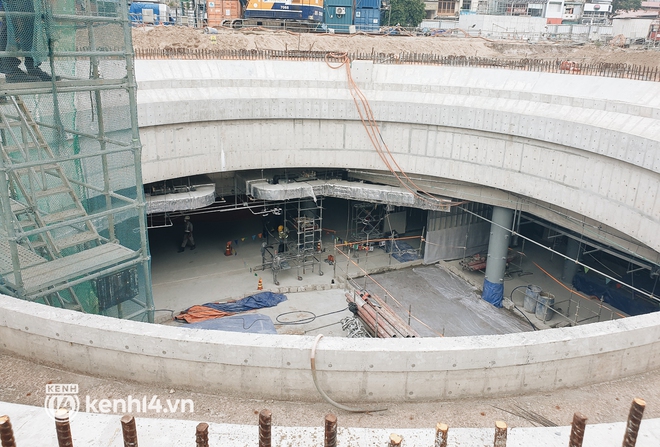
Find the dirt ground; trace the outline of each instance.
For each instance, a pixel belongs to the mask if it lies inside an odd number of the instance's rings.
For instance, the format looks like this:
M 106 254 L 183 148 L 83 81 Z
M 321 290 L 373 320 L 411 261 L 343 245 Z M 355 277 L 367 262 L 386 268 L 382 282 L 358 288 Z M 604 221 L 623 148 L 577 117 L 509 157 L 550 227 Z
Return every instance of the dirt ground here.
M 310 427 L 321 426 L 327 413 L 337 414 L 340 427 L 390 428 L 433 428 L 437 422 L 445 422 L 451 427 L 492 427 L 495 420 L 505 420 L 510 427 L 534 426 L 531 420 L 540 415 L 558 425 L 570 425 L 574 412 L 578 411 L 588 416 L 588 424 L 625 421 L 633 398 L 638 397 L 644 398 L 648 402 L 644 418 L 660 418 L 660 376 L 655 372 L 613 382 L 547 393 L 522 395 L 513 397 L 418 403 L 344 404 L 370 408 L 387 408 L 386 411 L 370 413 L 348 413 L 323 402 L 319 396 L 310 396 L 311 402 L 293 402 L 247 399 L 236 396 L 214 395 L 154 385 L 146 385 L 74 373 L 23 359 L 12 355 L 0 354 L 0 401 L 42 406 L 45 400 L 45 385 L 53 383 L 79 383 L 79 396 L 89 395 L 91 399 L 127 399 L 128 397 L 157 396 L 164 402 L 168 399 L 193 399 L 194 413 L 180 412 L 166 414 L 155 412 L 140 415 L 146 417 L 188 419 L 197 421 L 257 425 L 259 411 L 266 408 L 273 412 L 273 425 Z M 0 402 L 0 415 L 4 413 Z M 83 409 L 85 400 L 81 397 Z
M 346 35 L 307 33 L 297 34 L 286 31 L 250 30 L 235 30 L 221 29 L 216 35 L 206 34 L 201 30 L 183 27 L 140 27 L 133 30 L 133 44 L 136 49 L 167 49 L 190 48 L 208 49 L 212 48 L 239 49 L 304 50 L 342 52 L 367 52 L 398 53 L 407 52 L 465 56 L 473 56 L 512 59 L 568 60 L 587 63 L 622 63 L 655 67 L 660 67 L 660 51 L 618 47 L 602 44 L 582 44 L 567 42 L 552 42 L 530 43 L 518 41 L 491 41 L 476 37 L 444 37 L 367 35 L 363 34 Z

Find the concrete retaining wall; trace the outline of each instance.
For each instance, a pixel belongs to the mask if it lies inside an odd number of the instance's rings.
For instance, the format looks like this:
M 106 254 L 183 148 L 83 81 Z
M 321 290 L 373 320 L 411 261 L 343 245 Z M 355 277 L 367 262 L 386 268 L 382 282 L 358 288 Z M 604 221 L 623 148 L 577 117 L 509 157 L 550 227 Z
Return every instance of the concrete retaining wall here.
M 606 381 L 640 373 L 660 367 L 660 313 L 602 323 L 547 331 L 497 336 L 384 340 L 367 339 L 323 338 L 317 348 L 316 363 L 322 388 L 333 398 L 342 402 L 390 400 L 395 401 L 428 400 L 500 395 L 542 391 Z M 167 327 L 73 312 L 0 296 L 0 349 L 84 373 L 195 390 L 261 398 L 321 400 L 313 384 L 310 368 L 310 351 L 315 338 L 303 336 L 243 334 Z
M 353 62 L 352 75 L 369 100 L 383 136 L 397 161 L 408 173 L 478 184 L 538 200 L 595 220 L 634 238 L 660 252 L 660 84 L 633 80 L 505 70 L 452 67 L 377 65 L 370 62 Z M 143 173 L 146 182 L 202 173 L 283 167 L 327 167 L 386 170 L 364 129 L 347 86 L 345 69 L 332 70 L 325 63 L 274 61 L 169 61 L 137 60 L 139 118 L 143 147 Z

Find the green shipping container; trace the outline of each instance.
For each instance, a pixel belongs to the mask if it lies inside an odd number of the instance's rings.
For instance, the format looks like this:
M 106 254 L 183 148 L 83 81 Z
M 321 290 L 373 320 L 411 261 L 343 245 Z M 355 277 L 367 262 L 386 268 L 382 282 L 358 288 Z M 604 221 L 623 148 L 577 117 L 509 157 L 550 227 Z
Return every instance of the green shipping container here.
M 337 3 L 344 2 L 344 0 L 330 0 L 330 4 L 325 3 L 324 7 L 325 13 L 325 23 L 329 31 L 333 29 L 335 33 L 348 33 L 350 25 L 353 25 L 353 7 L 351 6 L 338 5 Z M 352 0 L 350 4 L 352 5 Z

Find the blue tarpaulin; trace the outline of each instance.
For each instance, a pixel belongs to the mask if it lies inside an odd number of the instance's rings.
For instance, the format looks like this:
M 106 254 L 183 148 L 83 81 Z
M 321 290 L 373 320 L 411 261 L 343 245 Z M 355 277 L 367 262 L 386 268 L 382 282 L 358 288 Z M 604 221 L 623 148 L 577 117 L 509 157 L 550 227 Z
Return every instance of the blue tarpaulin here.
M 226 312 L 237 313 L 260 308 L 272 307 L 288 299 L 284 294 L 279 294 L 268 291 L 264 291 L 254 295 L 243 298 L 234 302 L 224 303 L 206 303 L 203 306 Z
M 262 314 L 245 314 L 212 319 L 207 320 L 195 323 L 185 324 L 180 327 L 196 329 L 216 330 L 248 333 L 271 334 L 276 334 L 277 332 L 273 323 L 270 317 Z
M 490 282 L 484 278 L 482 297 L 483 299 L 496 307 L 501 308 L 502 304 L 504 289 L 504 285 Z
M 597 297 L 606 303 L 632 316 L 653 312 L 658 310 L 658 306 L 641 297 L 641 295 L 624 286 L 614 281 L 607 283 L 603 277 L 583 273 L 579 273 L 574 276 L 572 283 L 575 289 L 588 295 Z M 637 281 L 634 285 L 638 285 L 642 281 Z

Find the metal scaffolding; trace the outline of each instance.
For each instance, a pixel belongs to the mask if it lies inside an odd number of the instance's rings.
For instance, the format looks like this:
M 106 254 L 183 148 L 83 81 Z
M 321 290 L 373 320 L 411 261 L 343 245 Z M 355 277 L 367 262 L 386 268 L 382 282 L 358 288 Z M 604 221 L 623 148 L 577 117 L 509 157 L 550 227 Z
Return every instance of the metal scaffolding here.
M 322 265 L 322 256 L 323 248 L 322 235 L 323 229 L 322 225 L 323 215 L 322 199 L 318 197 L 316 201 L 299 199 L 285 202 L 282 208 L 282 221 L 274 235 L 275 240 L 274 244 L 263 243 L 261 251 L 262 255 L 262 264 L 254 269 L 261 270 L 272 269 L 274 284 L 279 285 L 278 275 L 284 270 L 295 268 L 297 272 L 297 279 L 302 281 L 302 275 L 309 271 L 314 272 L 318 269 L 318 274 L 323 276 Z
M 5 10 L 0 12 L 7 38 L 6 48 L 0 49 L 0 64 L 17 64 L 0 84 L 0 293 L 53 306 L 130 319 L 154 321 L 144 196 L 141 175 L 141 148 L 139 139 L 131 28 L 126 1 L 122 0 L 113 8 L 100 8 L 98 2 L 66 0 L 42 1 L 4 2 Z M 29 28 L 32 40 L 27 46 L 24 30 Z M 35 68 L 29 67 L 27 61 L 34 61 Z

